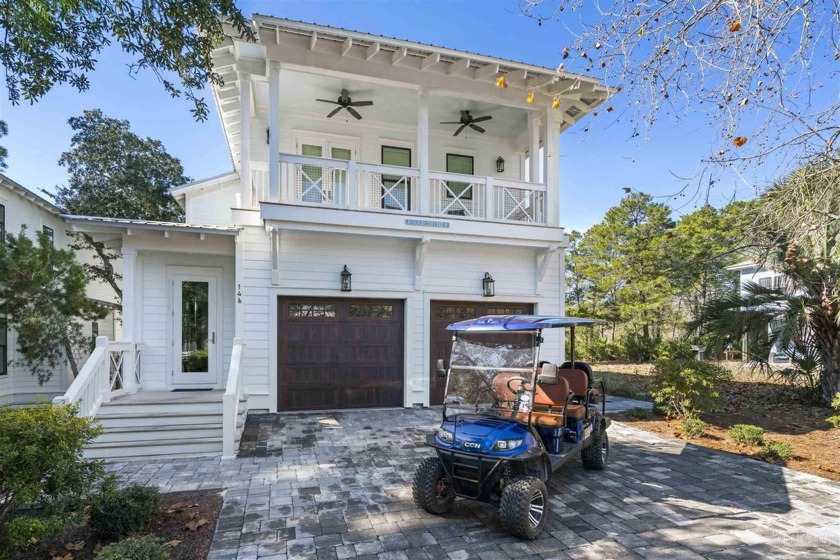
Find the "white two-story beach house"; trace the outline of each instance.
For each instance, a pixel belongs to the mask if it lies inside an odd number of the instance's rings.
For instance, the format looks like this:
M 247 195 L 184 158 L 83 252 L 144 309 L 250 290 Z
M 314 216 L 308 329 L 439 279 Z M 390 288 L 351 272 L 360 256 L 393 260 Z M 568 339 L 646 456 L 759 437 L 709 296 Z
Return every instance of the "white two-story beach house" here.
M 108 431 L 90 453 L 107 457 L 234 453 L 246 410 L 279 412 L 352 408 L 429 406 L 441 403 L 443 388 L 434 371 L 436 359 L 448 357 L 450 340 L 444 329 L 449 323 L 486 314 L 563 313 L 565 233 L 562 224 L 560 135 L 608 99 L 613 92 L 596 80 L 523 63 L 404 40 L 266 16 L 255 16 L 256 43 L 231 38 L 214 52 L 214 65 L 225 81 L 213 91 L 233 166 L 231 173 L 174 188 L 173 194 L 186 210 L 186 223 L 159 223 L 67 216 L 67 224 L 120 248 L 124 259 L 123 338 L 118 345 L 102 339 L 85 372 L 62 400 L 83 400 L 82 413 L 98 416 Z M 562 361 L 563 343 L 559 335 L 547 339 L 542 354 Z M 121 358 L 121 368 L 107 367 L 108 356 Z

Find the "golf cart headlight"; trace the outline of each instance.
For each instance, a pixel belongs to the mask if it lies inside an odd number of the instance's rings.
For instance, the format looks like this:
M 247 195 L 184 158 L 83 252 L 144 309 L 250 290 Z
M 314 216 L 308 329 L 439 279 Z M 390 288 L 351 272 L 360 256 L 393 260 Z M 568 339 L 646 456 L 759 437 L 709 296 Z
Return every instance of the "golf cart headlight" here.
M 518 447 L 522 444 L 523 440 L 521 439 L 513 439 L 511 440 L 499 440 L 494 444 L 493 449 L 496 450 L 505 451 L 514 449 Z
M 451 432 L 442 428 L 438 430 L 437 436 L 440 440 L 448 444 L 454 443 L 454 434 Z

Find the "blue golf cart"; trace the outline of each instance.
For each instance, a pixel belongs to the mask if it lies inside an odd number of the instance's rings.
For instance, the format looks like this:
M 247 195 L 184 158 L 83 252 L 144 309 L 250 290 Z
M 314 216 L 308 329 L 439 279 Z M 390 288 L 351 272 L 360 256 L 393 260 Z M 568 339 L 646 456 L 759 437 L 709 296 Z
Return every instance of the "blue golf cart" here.
M 450 510 L 456 498 L 475 500 L 498 505 L 501 522 L 508 532 L 523 539 L 536 539 L 545 525 L 549 502 L 546 484 L 554 471 L 580 454 L 584 468 L 599 470 L 606 468 L 609 454 L 608 428 L 611 422 L 605 416 L 605 396 L 603 384 L 596 387 L 590 365 L 575 360 L 575 328 L 595 325 L 599 320 L 557 316 L 517 315 L 512 316 L 487 316 L 452 324 L 446 328 L 453 333 L 453 345 L 448 367 L 444 360 L 437 360 L 437 374 L 447 378 L 442 423 L 437 431 L 427 436 L 426 444 L 436 450 L 436 456 L 425 459 L 416 470 L 413 486 L 413 499 L 418 506 L 432 514 L 443 514 Z M 539 360 L 544 329 L 569 329 L 571 360 L 559 365 Z

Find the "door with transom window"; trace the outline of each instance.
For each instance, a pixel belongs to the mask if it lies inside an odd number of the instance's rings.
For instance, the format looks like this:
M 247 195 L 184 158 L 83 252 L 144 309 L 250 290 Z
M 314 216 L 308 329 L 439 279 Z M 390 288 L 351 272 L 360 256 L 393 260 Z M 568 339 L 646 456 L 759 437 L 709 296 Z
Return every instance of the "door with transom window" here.
M 347 204 L 347 168 L 328 160 L 350 161 L 356 159 L 356 151 L 352 142 L 311 138 L 303 138 L 298 141 L 299 155 L 326 159 L 318 164 L 302 164 L 298 166 L 296 176 L 296 199 L 302 202 L 318 204 Z

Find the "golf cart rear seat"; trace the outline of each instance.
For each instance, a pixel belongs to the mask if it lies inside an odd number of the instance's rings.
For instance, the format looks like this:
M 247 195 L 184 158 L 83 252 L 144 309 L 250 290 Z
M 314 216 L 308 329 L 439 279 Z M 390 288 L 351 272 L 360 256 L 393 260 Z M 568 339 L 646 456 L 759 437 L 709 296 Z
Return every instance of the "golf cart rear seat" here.
M 557 427 L 564 427 L 566 418 L 576 419 L 585 417 L 585 407 L 579 404 L 567 403 L 571 391 L 567 380 L 559 375 L 554 383 L 539 382 L 537 386 L 532 416 L 533 423 L 538 426 Z M 516 396 L 506 387 L 509 379 L 521 376 L 514 373 L 502 373 L 495 377 L 492 384 L 494 394 L 503 401 L 512 402 Z M 528 413 L 518 412 L 515 417 L 523 423 L 528 421 Z M 510 414 L 509 409 L 498 409 L 501 416 Z M 564 418 L 564 405 L 566 414 Z

